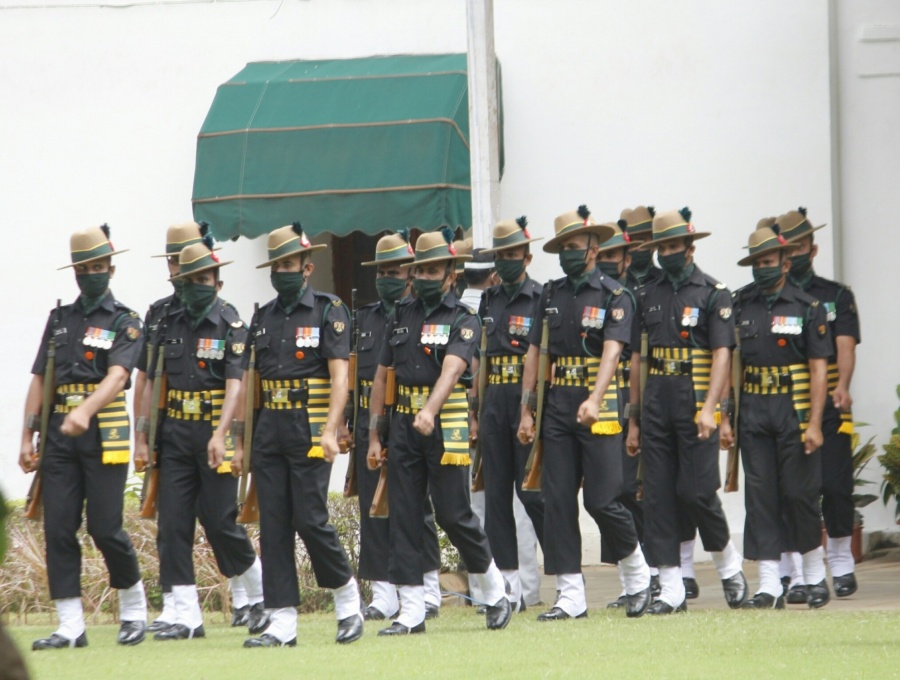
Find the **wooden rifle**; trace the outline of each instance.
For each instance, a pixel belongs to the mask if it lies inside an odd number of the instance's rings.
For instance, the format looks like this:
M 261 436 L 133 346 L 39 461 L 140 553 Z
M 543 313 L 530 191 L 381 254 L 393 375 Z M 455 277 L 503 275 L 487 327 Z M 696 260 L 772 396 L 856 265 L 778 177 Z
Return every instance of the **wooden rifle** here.
M 726 478 L 724 488 L 724 492 L 735 492 L 739 490 L 739 448 L 738 444 L 739 410 L 740 399 L 742 390 L 743 370 L 741 352 L 739 327 L 735 327 L 735 346 L 732 356 L 732 388 L 734 409 L 733 420 L 733 445 L 729 447 L 726 468 Z M 727 413 L 723 413 L 722 418 L 728 417 Z
M 242 471 L 240 480 L 238 500 L 239 515 L 237 522 L 243 524 L 259 522 L 259 506 L 255 479 L 249 479 L 250 474 L 253 436 L 255 419 L 260 400 L 259 387 L 259 378 L 256 368 L 256 328 L 259 312 L 259 307 L 256 303 L 249 334 L 250 347 L 247 374 L 247 384 L 245 388 L 243 451 Z
M 55 379 L 56 331 L 59 323 L 61 300 L 57 299 L 47 350 L 47 357 L 43 379 L 42 399 L 39 430 L 35 447 L 35 451 L 38 457 L 38 466 L 27 496 L 24 515 L 26 519 L 37 521 L 42 518 L 42 476 L 41 472 L 46 444 L 48 440 L 49 418 L 54 407 L 55 393 Z
M 350 397 L 353 401 L 352 420 L 350 424 L 350 439 L 346 443 L 346 448 L 341 452 L 349 451 L 349 459 L 346 474 L 343 494 L 346 498 L 358 496 L 358 488 L 356 466 L 355 441 L 360 397 L 359 390 L 358 367 L 359 332 L 357 310 L 357 289 L 353 288 L 351 292 L 351 322 L 353 345 L 349 358 Z
M 523 490 L 540 492 L 543 460 L 542 424 L 546 387 L 550 381 L 549 342 L 549 320 L 545 309 L 542 324 L 541 340 L 536 385 L 537 400 L 534 418 L 535 428 L 533 446 L 526 463 L 524 479 L 522 485 Z M 548 306 L 552 297 L 552 281 L 545 286 Z
M 486 327 L 482 325 L 479 351 L 480 357 L 476 393 L 478 401 L 477 420 L 480 432 L 481 421 L 489 370 L 489 359 L 487 355 L 487 336 Z M 479 436 L 474 442 L 472 462 L 473 475 L 471 489 L 474 492 L 484 491 L 483 460 L 481 437 Z
M 139 517 L 143 519 L 155 519 L 157 512 L 157 505 L 159 489 L 159 456 L 160 420 L 167 408 L 167 379 L 164 368 L 165 356 L 164 346 L 165 342 L 169 307 L 167 303 L 162 310 L 161 330 L 156 346 L 156 354 L 152 356 L 153 344 L 149 345 L 148 350 L 154 360 L 153 386 L 150 407 L 148 438 L 149 459 L 144 472 Z
M 370 509 L 370 517 L 377 518 L 387 518 L 389 514 L 387 472 L 387 451 L 386 448 L 383 452 L 383 458 L 379 478 Z M 385 417 L 390 418 L 390 411 L 396 403 L 397 389 L 395 367 L 387 367 L 384 405 Z

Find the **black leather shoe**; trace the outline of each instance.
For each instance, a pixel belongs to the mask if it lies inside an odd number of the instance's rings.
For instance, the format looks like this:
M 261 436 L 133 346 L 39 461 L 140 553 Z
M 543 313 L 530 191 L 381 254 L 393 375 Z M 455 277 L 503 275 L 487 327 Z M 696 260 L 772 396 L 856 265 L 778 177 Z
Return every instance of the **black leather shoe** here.
M 192 630 L 186 625 L 175 623 L 165 630 L 155 633 L 154 639 L 160 641 L 179 640 L 205 637 L 205 631 L 202 624 Z
M 259 637 L 246 639 L 243 644 L 243 647 L 247 648 L 266 647 L 296 647 L 296 637 L 286 642 L 282 642 L 275 636 L 265 633 Z
M 786 599 L 788 604 L 806 604 L 808 600 L 808 593 L 806 585 L 795 585 L 789 589 Z
M 378 636 L 394 636 L 416 634 L 425 632 L 425 623 L 424 620 L 422 622 L 410 628 L 396 621 L 392 623 L 390 627 L 383 629 L 378 632 Z
M 726 602 L 730 608 L 737 609 L 741 607 L 748 597 L 748 584 L 742 572 L 740 572 L 727 579 L 722 579 L 722 585 Z
M 493 630 L 499 630 L 505 628 L 508 624 L 512 615 L 512 606 L 507 596 L 503 596 L 499 601 L 492 606 L 487 606 L 486 617 L 486 624 L 488 629 Z
M 632 595 L 627 595 L 626 612 L 627 617 L 632 618 L 637 618 L 643 615 L 649 607 L 651 600 L 650 590 L 649 587 Z
M 363 616 L 364 620 L 374 620 L 372 621 L 386 620 L 386 615 L 377 608 L 370 605 L 365 610 Z
M 696 599 L 699 595 L 699 585 L 695 578 L 686 577 L 682 579 L 684 586 L 686 599 Z
M 785 600 L 784 596 L 775 597 L 767 593 L 760 592 L 745 601 L 740 607 L 744 609 L 785 609 Z
M 120 627 L 117 638 L 117 642 L 122 645 L 136 645 L 144 641 L 147 624 L 143 621 L 122 621 Z
M 836 596 L 840 598 L 847 597 L 857 592 L 858 584 L 854 572 L 843 576 L 837 576 L 833 578 L 834 589 Z
M 780 580 L 782 585 L 782 595 L 787 596 L 789 590 L 791 578 L 790 576 L 782 576 Z
M 156 619 L 149 624 L 147 628 L 147 632 L 155 633 L 166 629 L 170 627 L 172 623 L 164 620 Z
M 830 593 L 826 580 L 824 578 L 821 582 L 815 585 L 807 586 L 808 596 L 807 605 L 808 603 L 809 608 L 820 608 L 826 605 L 831 600 Z
M 82 648 L 88 646 L 86 632 L 84 632 L 73 640 L 58 634 L 54 633 L 48 638 L 39 639 L 34 641 L 32 646 L 32 650 L 60 649 L 65 648 Z
M 231 621 L 231 627 L 239 627 L 248 625 L 250 605 L 245 605 L 241 607 L 233 609 Z
M 645 612 L 651 615 L 663 615 L 687 611 L 686 598 L 681 604 L 676 607 L 673 607 L 659 598 L 651 603 Z
M 652 575 L 650 583 L 651 595 L 653 599 L 657 598 L 661 593 L 661 587 L 659 575 Z
M 248 630 L 251 635 L 257 635 L 263 632 L 268 626 L 270 622 L 270 614 L 265 608 L 263 602 L 252 604 L 249 609 L 247 622 Z
M 363 617 L 357 613 L 352 616 L 339 620 L 338 623 L 336 642 L 342 644 L 352 643 L 362 637 L 363 633 Z
M 616 609 L 625 608 L 627 604 L 628 600 L 628 596 L 623 594 L 619 596 L 616 600 L 608 603 L 607 606 L 608 609 Z
M 574 618 L 576 619 L 587 618 L 587 610 L 574 617 L 571 616 L 559 607 L 555 606 L 549 610 L 538 615 L 537 620 L 540 621 L 554 621 L 565 620 Z
M 425 608 L 425 620 L 429 620 L 437 618 L 439 616 L 440 610 L 439 606 L 430 603 L 426 603 Z

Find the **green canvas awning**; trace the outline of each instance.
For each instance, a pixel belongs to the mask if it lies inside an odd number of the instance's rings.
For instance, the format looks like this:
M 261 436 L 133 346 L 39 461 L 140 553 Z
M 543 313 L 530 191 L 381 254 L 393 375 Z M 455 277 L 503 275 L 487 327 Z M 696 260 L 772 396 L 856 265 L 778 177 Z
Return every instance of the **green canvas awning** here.
M 198 137 L 193 197 L 194 219 L 207 221 L 219 241 L 239 235 L 252 238 L 298 220 L 311 235 L 327 231 L 340 236 L 356 230 L 372 233 L 406 227 L 430 230 L 444 224 L 469 228 L 471 221 L 467 72 L 465 54 L 387 56 L 342 60 L 251 63 L 219 88 Z

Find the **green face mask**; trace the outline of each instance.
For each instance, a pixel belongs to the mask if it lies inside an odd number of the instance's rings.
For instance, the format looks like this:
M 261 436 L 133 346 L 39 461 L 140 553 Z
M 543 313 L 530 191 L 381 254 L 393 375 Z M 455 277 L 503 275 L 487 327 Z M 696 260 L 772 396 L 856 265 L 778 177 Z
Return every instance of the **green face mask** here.
M 496 271 L 502 282 L 507 284 L 516 282 L 525 270 L 525 263 L 524 259 L 499 259 L 494 262 Z
M 585 258 L 586 254 L 586 249 L 580 250 L 565 250 L 558 253 L 561 268 L 568 277 L 575 279 L 583 274 L 587 266 Z
M 768 267 L 753 267 L 752 272 L 754 280 L 762 291 L 766 291 L 774 289 L 780 282 L 783 275 L 782 271 L 782 267 L 779 265 Z
M 791 262 L 790 273 L 794 278 L 803 278 L 809 273 L 812 267 L 811 256 L 810 252 L 802 255 L 795 255 L 790 258 Z
M 375 285 L 377 293 L 380 299 L 385 306 L 391 308 L 396 302 L 402 298 L 407 284 L 407 279 L 403 278 L 384 277 L 380 277 L 375 279 Z
M 270 275 L 271 284 L 278 294 L 283 300 L 291 301 L 295 300 L 302 290 L 305 284 L 305 278 L 302 271 L 300 272 L 272 272 Z
M 182 296 L 184 281 L 180 279 L 172 281 L 175 296 L 178 300 L 182 300 Z
M 440 303 L 444 296 L 442 288 L 445 279 L 435 280 L 415 278 L 413 284 L 417 298 L 421 300 L 427 308 L 434 308 Z
M 182 290 L 182 300 L 189 315 L 193 318 L 197 318 L 206 311 L 216 298 L 217 294 L 217 287 L 193 283 L 189 281 L 185 281 Z
M 107 290 L 109 286 L 110 274 L 107 270 L 107 272 L 88 274 L 76 274 L 76 281 L 82 295 L 89 300 L 95 300 L 101 297 Z
M 603 262 L 597 262 L 597 265 L 603 275 L 618 281 L 621 275 L 619 267 L 620 267 L 621 262 L 615 262 L 605 261 Z
M 646 270 L 650 266 L 652 257 L 652 251 L 635 250 L 631 250 L 631 260 L 632 258 L 630 269 L 634 269 L 635 271 L 642 272 Z
M 677 252 L 666 255 L 658 255 L 660 265 L 670 279 L 678 279 L 683 275 L 686 265 L 686 250 Z

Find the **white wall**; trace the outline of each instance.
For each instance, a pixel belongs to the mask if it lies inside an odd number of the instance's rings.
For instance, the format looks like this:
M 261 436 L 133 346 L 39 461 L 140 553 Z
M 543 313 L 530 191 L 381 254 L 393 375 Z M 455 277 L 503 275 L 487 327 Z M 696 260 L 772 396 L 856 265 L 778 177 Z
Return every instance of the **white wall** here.
M 501 186 L 501 216 L 528 215 L 534 231 L 549 232 L 555 216 L 584 202 L 603 220 L 616 218 L 622 208 L 650 202 L 662 210 L 691 205 L 697 227 L 715 232 L 697 248 L 700 265 L 735 288 L 750 279 L 735 263 L 756 220 L 806 204 L 813 220 L 832 223 L 827 5 L 819 0 L 720 2 L 713 0 L 651 1 L 495 0 L 496 50 L 503 64 L 506 170 Z M 69 233 L 108 220 L 116 246 L 133 250 L 119 258 L 114 290 L 120 298 L 140 310 L 168 290 L 161 261 L 146 258 L 161 249 L 166 225 L 189 218 L 196 135 L 217 87 L 250 61 L 285 58 L 349 57 L 388 53 L 465 51 L 465 4 L 460 0 L 261 0 L 241 2 L 129 2 L 127 8 L 72 7 L 74 0 L 44 9 L 13 9 L 0 1 L 0 57 L 3 91 L 0 114 L 6 130 L 0 172 L 8 244 L 29 244 L 0 273 L 7 295 L 0 352 L 13 360 L 0 391 L 0 442 L 7 453 L 0 462 L 0 485 L 11 495 L 23 495 L 28 483 L 15 466 L 22 406 L 30 366 L 45 315 L 58 295 L 69 301 L 77 294 L 70 272 L 54 271 L 68 260 Z M 270 297 L 267 275 L 251 266 L 264 260 L 263 242 L 225 243 L 223 255 L 238 262 L 223 272 L 226 296 L 248 315 L 254 301 Z M 743 531 L 742 495 L 724 497 L 733 532 Z M 554 261 L 540 253 L 533 273 L 541 280 L 559 275 Z M 848 261 L 847 279 L 856 285 L 866 263 Z M 866 349 L 878 346 L 879 329 L 866 325 Z M 822 230 L 820 241 L 824 253 L 830 252 L 831 230 Z M 865 224 L 886 234 L 888 216 Z M 861 361 L 859 381 L 879 368 Z M 596 545 L 587 543 L 587 556 L 596 561 Z M 832 267 L 819 261 L 819 269 L 828 276 Z

